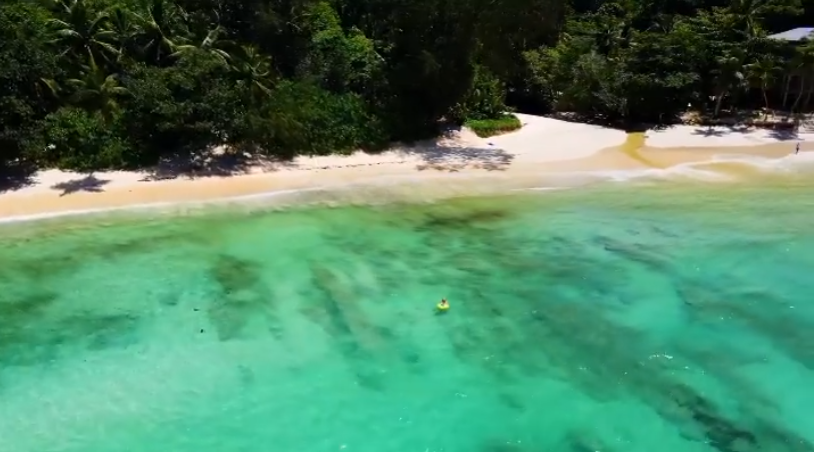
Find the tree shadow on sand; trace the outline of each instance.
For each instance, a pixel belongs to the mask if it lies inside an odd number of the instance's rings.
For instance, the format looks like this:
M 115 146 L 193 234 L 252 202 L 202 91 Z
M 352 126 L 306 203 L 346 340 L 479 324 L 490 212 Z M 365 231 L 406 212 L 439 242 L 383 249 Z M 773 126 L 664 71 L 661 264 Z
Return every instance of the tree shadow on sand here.
M 749 135 L 763 130 L 768 132 L 768 136 L 773 139 L 780 141 L 791 141 L 800 139 L 797 131 L 793 129 L 782 128 L 778 127 L 769 129 L 767 128 L 760 128 L 748 125 L 731 125 L 725 126 L 721 125 L 715 126 L 697 127 L 693 132 L 694 135 L 700 135 L 706 137 L 722 137 L 736 134 Z
M 788 141 L 797 140 L 800 138 L 796 130 L 782 129 L 772 129 L 769 134 L 770 137 L 779 141 Z
M 436 147 L 432 148 L 419 148 L 404 150 L 405 153 L 419 156 L 424 162 L 416 167 L 420 170 L 431 169 L 454 172 L 466 168 L 484 169 L 488 171 L 504 171 L 509 167 L 515 156 L 502 149 L 494 148 L 460 147 L 462 148 Z
M 33 185 L 35 182 L 33 175 L 35 171 L 34 168 L 28 165 L 19 164 L 15 164 L 10 166 L 4 166 L 0 165 L 0 193 L 20 190 L 21 189 Z
M 214 177 L 229 177 L 246 174 L 271 172 L 286 168 L 290 169 L 297 168 L 295 163 L 269 156 L 255 154 L 247 152 L 227 150 L 221 147 L 200 152 L 176 154 L 162 159 L 155 167 L 149 170 L 142 181 L 170 180 L 180 178 L 192 179 Z
M 516 156 L 500 148 L 489 146 L 471 146 L 461 142 L 458 137 L 459 130 L 450 130 L 439 138 L 431 141 L 411 144 L 399 150 L 405 156 L 414 156 L 420 158 L 422 162 L 417 167 L 418 171 L 432 169 L 443 171 L 455 172 L 467 168 L 483 169 L 489 171 L 503 171 L 507 169 Z
M 721 137 L 738 133 L 741 134 L 747 134 L 755 132 L 756 130 L 746 125 L 738 125 L 736 126 L 709 126 L 696 128 L 693 132 L 694 135 L 701 135 L 707 137 L 713 136 L 717 137 Z
M 56 190 L 62 190 L 60 197 L 75 193 L 80 191 L 85 192 L 98 193 L 104 191 L 103 187 L 112 181 L 108 179 L 98 179 L 92 174 L 83 178 L 62 182 L 51 186 L 50 188 Z

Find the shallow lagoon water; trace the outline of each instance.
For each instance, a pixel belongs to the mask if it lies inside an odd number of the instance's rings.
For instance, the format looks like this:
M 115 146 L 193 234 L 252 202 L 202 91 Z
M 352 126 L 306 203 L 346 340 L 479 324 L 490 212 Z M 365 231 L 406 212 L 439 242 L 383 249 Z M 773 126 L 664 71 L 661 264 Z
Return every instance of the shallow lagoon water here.
M 625 451 L 814 451 L 814 338 L 810 333 L 814 324 L 814 237 L 810 187 L 790 184 L 725 185 L 629 183 L 561 191 L 453 200 L 419 205 L 305 207 L 279 211 L 219 209 L 181 217 L 165 215 L 78 219 L 5 226 L 0 244 L 0 451 L 51 452 L 414 451 L 418 452 Z M 449 298 L 452 308 L 444 315 L 433 310 L 440 296 Z

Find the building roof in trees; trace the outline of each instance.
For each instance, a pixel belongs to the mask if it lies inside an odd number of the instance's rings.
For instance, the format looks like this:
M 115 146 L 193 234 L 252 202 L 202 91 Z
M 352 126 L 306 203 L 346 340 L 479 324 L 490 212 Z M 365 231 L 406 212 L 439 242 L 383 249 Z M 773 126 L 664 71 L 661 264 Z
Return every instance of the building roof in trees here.
M 767 36 L 772 39 L 796 42 L 797 41 L 801 41 L 807 38 L 811 39 L 814 38 L 814 28 L 808 27 L 804 27 L 800 28 L 796 28 L 787 31 Z

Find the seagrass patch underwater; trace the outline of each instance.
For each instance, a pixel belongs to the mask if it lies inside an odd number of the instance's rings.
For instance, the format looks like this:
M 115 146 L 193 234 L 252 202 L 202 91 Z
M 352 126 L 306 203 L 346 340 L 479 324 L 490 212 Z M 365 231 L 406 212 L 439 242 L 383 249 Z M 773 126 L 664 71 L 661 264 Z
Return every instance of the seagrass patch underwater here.
M 814 234 L 811 229 L 809 186 L 774 185 L 608 184 L 574 190 L 455 200 L 421 205 L 313 207 L 270 212 L 222 210 L 184 217 L 130 218 L 102 223 L 88 219 L 69 228 L 7 226 L 0 242 L 0 451 L 55 452 L 408 451 L 426 452 L 623 451 L 814 452 L 814 386 L 813 292 Z M 450 299 L 451 309 L 442 315 L 434 309 L 441 296 Z

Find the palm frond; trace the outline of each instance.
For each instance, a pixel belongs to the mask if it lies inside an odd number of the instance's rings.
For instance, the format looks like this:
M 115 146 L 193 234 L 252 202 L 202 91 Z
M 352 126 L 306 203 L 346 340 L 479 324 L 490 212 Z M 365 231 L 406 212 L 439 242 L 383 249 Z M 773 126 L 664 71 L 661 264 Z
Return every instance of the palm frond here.
M 59 97 L 61 88 L 55 80 L 51 79 L 41 78 L 40 80 L 42 83 L 48 90 L 51 95 L 55 97 Z

